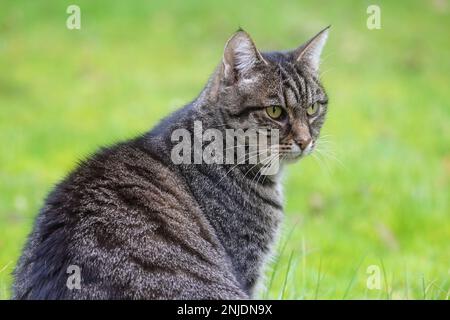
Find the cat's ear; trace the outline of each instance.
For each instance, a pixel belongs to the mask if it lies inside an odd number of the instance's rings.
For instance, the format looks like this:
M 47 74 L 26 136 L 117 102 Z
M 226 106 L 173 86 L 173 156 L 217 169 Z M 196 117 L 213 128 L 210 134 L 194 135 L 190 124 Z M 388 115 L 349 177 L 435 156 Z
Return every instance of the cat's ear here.
M 313 71 L 317 72 L 319 68 L 320 58 L 323 49 L 325 44 L 328 37 L 328 33 L 330 26 L 328 26 L 308 41 L 293 51 L 293 55 L 296 62 L 300 64 L 307 64 Z
M 257 49 L 248 33 L 240 29 L 228 40 L 225 46 L 223 57 L 223 76 L 226 81 L 231 84 L 240 79 L 253 77 L 254 69 L 258 64 L 263 63 L 268 64 Z

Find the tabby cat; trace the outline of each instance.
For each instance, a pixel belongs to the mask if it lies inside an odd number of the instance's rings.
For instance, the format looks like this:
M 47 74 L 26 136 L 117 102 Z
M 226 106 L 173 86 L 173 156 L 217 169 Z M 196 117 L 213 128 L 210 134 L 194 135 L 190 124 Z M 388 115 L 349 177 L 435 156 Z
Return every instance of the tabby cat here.
M 276 129 L 280 132 L 279 150 L 281 166 L 310 153 L 314 148 L 327 111 L 327 96 L 319 80 L 319 58 L 328 34 L 328 27 L 293 51 L 263 53 L 258 51 L 249 35 L 243 30 L 237 31 L 226 44 L 221 62 L 198 97 L 192 102 L 160 122 L 155 128 L 139 137 L 101 150 L 83 162 L 51 191 L 39 214 L 14 273 L 13 298 L 18 299 L 246 299 L 254 297 L 264 264 L 270 253 L 283 217 L 283 202 L 279 173 L 260 178 L 259 166 L 220 164 L 174 164 L 170 157 L 174 143 L 171 138 L 173 131 L 182 128 L 192 132 L 194 121 L 201 121 L 204 128 L 233 129 L 265 128 Z M 79 272 L 79 286 L 69 286 L 74 265 Z

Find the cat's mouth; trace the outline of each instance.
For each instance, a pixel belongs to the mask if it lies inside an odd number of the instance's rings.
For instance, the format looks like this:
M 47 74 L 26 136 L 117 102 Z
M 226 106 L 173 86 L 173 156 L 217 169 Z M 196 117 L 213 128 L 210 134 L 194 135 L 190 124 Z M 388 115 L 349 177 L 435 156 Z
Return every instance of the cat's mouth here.
M 312 141 L 306 148 L 302 150 L 298 145 L 294 143 L 289 150 L 287 150 L 281 154 L 281 156 L 282 160 L 286 160 L 288 162 L 294 162 L 299 160 L 309 155 L 313 152 L 315 145 L 316 144 Z

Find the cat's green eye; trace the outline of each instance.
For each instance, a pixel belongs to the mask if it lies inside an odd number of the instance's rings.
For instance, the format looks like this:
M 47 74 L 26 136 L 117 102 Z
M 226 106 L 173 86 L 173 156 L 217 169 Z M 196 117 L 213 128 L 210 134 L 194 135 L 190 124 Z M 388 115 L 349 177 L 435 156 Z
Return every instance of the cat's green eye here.
M 270 106 L 266 108 L 266 111 L 269 117 L 273 119 L 278 119 L 282 116 L 283 112 L 283 109 L 279 106 Z
M 309 116 L 312 116 L 316 114 L 319 109 L 319 104 L 316 103 L 308 107 L 306 111 Z

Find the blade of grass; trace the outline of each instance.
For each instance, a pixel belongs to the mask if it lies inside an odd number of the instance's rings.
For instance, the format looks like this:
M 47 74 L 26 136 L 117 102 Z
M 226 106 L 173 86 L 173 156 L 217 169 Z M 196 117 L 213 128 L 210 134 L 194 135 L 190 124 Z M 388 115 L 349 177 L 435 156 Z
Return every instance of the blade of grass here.
M 389 287 L 389 285 L 387 277 L 386 271 L 383 260 L 384 259 L 380 258 L 380 263 L 382 267 L 383 274 L 385 286 L 386 294 L 386 299 L 389 300 L 391 299 Z
M 270 291 L 272 288 L 273 282 L 280 263 L 281 258 L 286 248 L 287 244 L 299 222 L 297 221 L 291 229 L 288 234 L 278 254 L 272 270 L 271 276 L 263 299 L 267 299 Z
M 409 284 L 408 271 L 406 263 L 405 266 L 405 297 L 408 301 L 409 299 L 409 290 L 410 292 Z
M 357 273 L 359 270 L 365 258 L 365 254 L 361 259 L 357 267 L 354 271 L 351 279 L 347 287 L 342 299 L 346 299 L 347 296 L 351 288 L 356 277 Z
M 321 278 L 322 259 L 322 256 L 320 256 L 319 264 L 319 268 L 317 280 L 315 291 L 315 294 L 314 299 L 316 300 L 318 299 L 318 295 L 319 289 Z
M 426 300 L 426 292 L 425 277 L 423 273 L 422 275 L 422 288 L 423 296 L 423 300 Z
M 306 274 L 306 244 L 304 236 L 302 236 L 302 293 L 305 298 L 306 296 L 306 281 L 307 283 Z
M 287 264 L 287 269 L 286 271 L 284 280 L 281 295 L 281 299 L 284 300 L 285 298 L 285 293 L 287 285 L 287 281 L 289 276 L 292 260 L 293 255 L 294 251 L 291 251 L 289 258 L 288 265 Z

